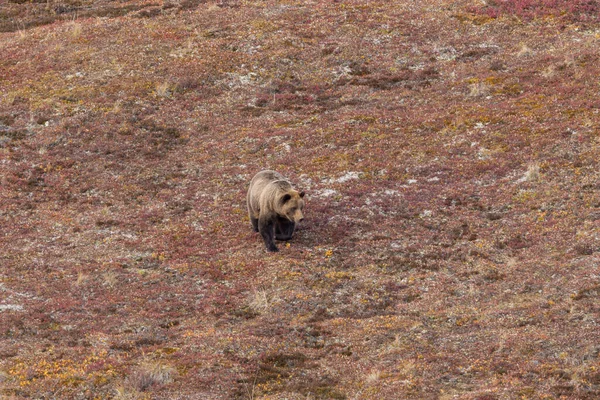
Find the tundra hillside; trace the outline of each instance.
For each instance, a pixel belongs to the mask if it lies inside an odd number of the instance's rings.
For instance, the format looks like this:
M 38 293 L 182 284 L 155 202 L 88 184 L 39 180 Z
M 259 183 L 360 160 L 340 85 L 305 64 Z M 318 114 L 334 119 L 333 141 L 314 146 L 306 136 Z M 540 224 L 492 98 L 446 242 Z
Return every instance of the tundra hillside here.
M 209 1 L 9 0 L 0 2 L 0 398 L 15 399 L 592 399 L 600 398 L 600 169 L 600 4 L 595 1 L 528 0 L 512 1 L 427 0 L 423 1 Z M 244 197 L 252 175 L 264 168 L 279 171 L 307 193 L 306 218 L 288 246 L 280 242 L 280 253 L 269 255 L 248 221 Z

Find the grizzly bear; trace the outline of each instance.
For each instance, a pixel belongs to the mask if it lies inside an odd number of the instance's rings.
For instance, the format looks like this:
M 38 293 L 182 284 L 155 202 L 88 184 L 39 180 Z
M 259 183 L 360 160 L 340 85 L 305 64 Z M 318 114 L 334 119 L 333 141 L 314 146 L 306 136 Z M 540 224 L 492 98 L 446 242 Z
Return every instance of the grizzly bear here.
M 264 240 L 268 252 L 277 252 L 278 250 L 273 239 L 285 241 L 291 239 L 298 223 L 303 220 L 304 196 L 304 191 L 299 192 L 293 188 L 290 182 L 277 172 L 269 170 L 265 170 L 256 174 L 251 181 L 247 196 L 247 204 L 249 216 L 253 230 L 260 233 Z

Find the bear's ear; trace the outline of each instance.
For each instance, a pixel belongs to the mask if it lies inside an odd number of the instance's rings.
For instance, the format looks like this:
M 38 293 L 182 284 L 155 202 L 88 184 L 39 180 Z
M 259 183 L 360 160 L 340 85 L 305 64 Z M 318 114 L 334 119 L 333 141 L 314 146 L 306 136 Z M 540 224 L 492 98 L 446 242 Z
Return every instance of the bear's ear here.
M 283 205 L 284 204 L 291 199 L 291 195 L 287 193 L 284 195 L 283 195 L 280 201 Z
M 303 198 L 305 196 L 305 192 L 303 191 L 302 190 L 299 194 L 300 198 Z

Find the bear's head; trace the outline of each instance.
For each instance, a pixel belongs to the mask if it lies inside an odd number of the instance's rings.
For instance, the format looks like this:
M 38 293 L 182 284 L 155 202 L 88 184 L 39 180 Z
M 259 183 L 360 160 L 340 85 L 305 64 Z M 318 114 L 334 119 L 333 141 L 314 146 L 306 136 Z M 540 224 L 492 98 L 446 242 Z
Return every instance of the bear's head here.
M 281 196 L 279 203 L 279 207 L 278 214 L 282 216 L 295 223 L 301 222 L 304 218 L 303 214 L 304 202 L 303 198 L 305 194 L 303 191 L 299 192 L 295 190 L 290 190 Z

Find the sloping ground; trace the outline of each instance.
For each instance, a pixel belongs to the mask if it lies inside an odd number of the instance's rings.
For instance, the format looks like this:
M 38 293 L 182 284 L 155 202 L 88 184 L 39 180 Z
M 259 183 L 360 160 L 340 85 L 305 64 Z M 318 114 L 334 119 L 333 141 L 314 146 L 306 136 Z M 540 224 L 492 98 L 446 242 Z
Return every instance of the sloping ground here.
M 122 399 L 382 399 L 592 399 L 600 397 L 600 289 L 598 229 L 600 224 L 599 119 L 600 31 L 593 2 L 566 8 L 563 3 L 539 1 L 528 8 L 506 2 L 431 1 L 265 2 L 95 2 L 83 1 L 3 3 L 1 24 L 22 23 L 0 36 L 0 395 L 7 398 Z M 307 192 L 306 221 L 289 245 L 281 244 L 279 254 L 267 254 L 259 237 L 251 231 L 245 208 L 245 190 L 252 175 L 264 167 L 279 170 Z M 77 17 L 63 18 L 56 7 L 79 7 Z M 124 12 L 102 12 L 128 6 Z

